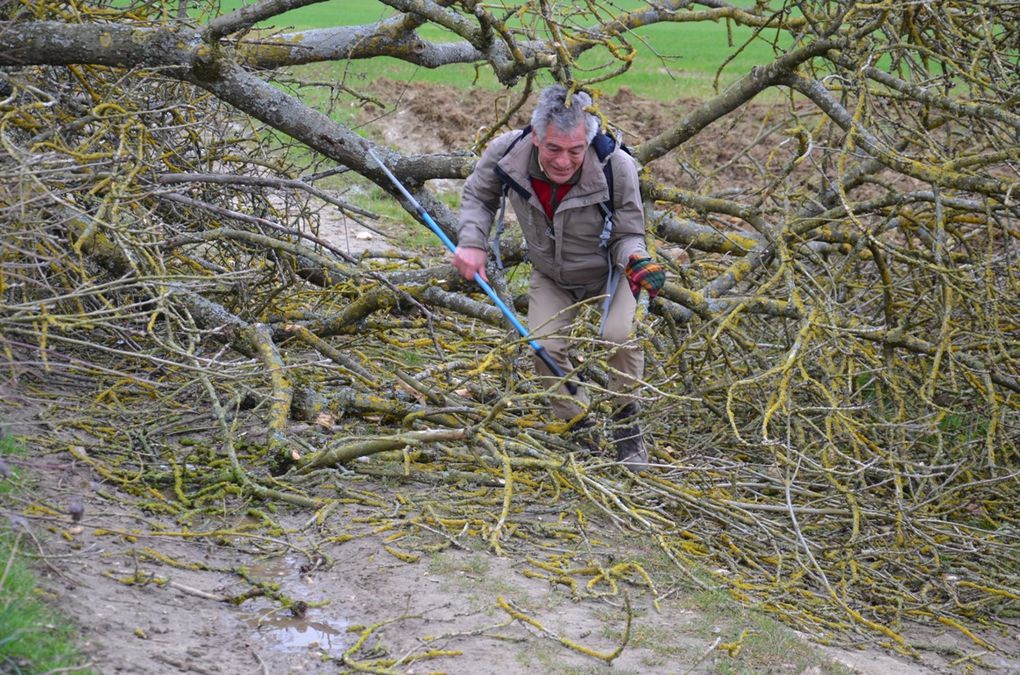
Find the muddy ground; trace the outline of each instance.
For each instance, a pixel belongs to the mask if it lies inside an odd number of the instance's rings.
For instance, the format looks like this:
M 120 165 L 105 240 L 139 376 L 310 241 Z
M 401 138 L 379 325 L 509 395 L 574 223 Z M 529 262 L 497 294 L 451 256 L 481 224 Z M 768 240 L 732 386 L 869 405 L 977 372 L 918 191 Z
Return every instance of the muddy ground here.
M 824 647 L 730 601 L 704 577 L 683 573 L 598 513 L 588 513 L 587 538 L 570 542 L 542 536 L 538 525 L 572 517 L 579 504 L 552 502 L 521 505 L 513 520 L 540 533 L 497 552 L 474 539 L 437 533 L 416 548 L 429 551 L 415 558 L 398 547 L 380 511 L 402 518 L 408 507 L 458 496 L 435 485 L 338 470 L 334 481 L 343 505 L 319 518 L 303 509 L 247 510 L 225 502 L 218 513 L 200 516 L 162 512 L 159 503 L 173 501 L 170 492 L 143 497 L 123 491 L 88 461 L 89 439 L 69 432 L 68 421 L 76 418 L 75 395 L 94 395 L 82 383 L 63 382 L 64 392 L 40 389 L 38 380 L 7 372 L 1 415 L 32 450 L 29 459 L 12 461 L 20 488 L 2 510 L 27 516 L 45 595 L 79 628 L 85 659 L 101 673 L 328 673 L 367 669 L 374 659 L 390 658 L 392 671 L 404 673 L 572 673 L 851 672 L 879 674 L 957 672 L 974 662 L 953 665 L 955 651 L 976 652 L 952 633 L 919 629 L 908 634 L 931 648 L 917 661 L 865 644 L 851 648 Z M 464 150 L 492 109 L 494 96 L 383 83 L 376 92 L 392 109 L 364 108 L 365 130 L 410 152 Z M 639 559 L 652 576 L 654 592 L 644 583 L 621 584 L 620 592 L 573 588 L 541 578 L 528 557 L 536 552 L 557 551 L 577 565 L 611 565 L 614 560 Z M 604 111 L 637 142 L 663 130 L 686 104 L 640 101 L 625 91 L 604 102 Z M 323 234 L 355 250 L 402 246 L 347 222 L 324 224 Z M 981 654 L 984 664 L 1005 672 L 1020 672 L 1015 653 Z M 675 160 L 655 169 L 679 185 L 690 179 Z M 84 500 L 85 518 L 75 524 L 63 511 L 75 496 Z M 624 643 L 628 614 L 631 623 L 625 647 L 609 666 L 604 658 Z M 211 419 L 193 419 L 195 435 L 211 428 Z M 272 534 L 248 525 L 273 522 Z M 154 421 L 140 417 L 122 423 L 146 425 Z M 727 153 L 722 142 L 712 152 Z M 244 423 L 259 428 L 258 417 Z
M 752 672 L 901 674 L 948 671 L 936 652 L 920 663 L 870 647 L 851 649 L 824 647 L 728 600 L 724 590 L 678 572 L 653 549 L 594 514 L 589 514 L 589 539 L 568 544 L 550 537 L 510 546 L 499 554 L 470 537 L 435 536 L 431 543 L 399 548 L 379 513 L 439 498 L 456 498 L 457 490 L 337 471 L 337 491 L 346 503 L 317 522 L 310 511 L 282 508 L 274 512 L 245 510 L 225 503 L 220 514 L 176 517 L 157 513 L 159 502 L 172 500 L 170 493 L 145 501 L 105 480 L 88 462 L 87 450 L 68 434 L 67 451 L 11 461 L 19 488 L 3 505 L 3 511 L 26 516 L 32 536 L 23 546 L 35 560 L 45 597 L 77 626 L 87 664 L 100 673 L 303 673 L 374 672 L 475 674 L 558 673 L 689 673 Z M 605 588 L 573 589 L 537 577 L 530 555 L 560 552 L 575 565 L 612 565 L 615 560 L 639 560 L 654 579 L 654 593 L 643 583 L 625 584 L 617 594 Z M 37 439 L 57 434 L 72 411 L 47 397 L 32 396 L 7 386 L 2 413 L 11 431 L 38 453 Z M 513 521 L 553 524 L 583 505 L 566 501 L 526 505 Z M 76 524 L 64 511 L 74 498 L 83 498 L 85 516 Z M 269 518 L 279 530 L 271 535 L 244 526 Z M 372 670 L 370 664 L 381 657 L 396 660 L 390 671 Z M 251 592 L 261 582 L 280 594 L 276 599 Z M 950 636 L 928 635 L 933 644 L 958 645 Z M 431 547 L 435 551 L 406 560 L 407 551 Z M 625 645 L 610 667 L 598 654 L 608 655 Z M 742 654 L 734 646 L 750 636 Z M 628 604 L 631 624 L 626 640 Z

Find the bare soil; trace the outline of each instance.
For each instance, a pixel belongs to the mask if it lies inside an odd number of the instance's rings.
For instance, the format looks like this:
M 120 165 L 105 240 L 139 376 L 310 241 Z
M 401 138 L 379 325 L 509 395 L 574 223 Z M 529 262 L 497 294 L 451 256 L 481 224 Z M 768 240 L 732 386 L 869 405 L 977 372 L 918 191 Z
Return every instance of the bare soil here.
M 469 492 L 338 471 L 337 490 L 346 503 L 317 522 L 309 510 L 250 511 L 224 502 L 222 512 L 193 517 L 159 514 L 157 506 L 171 494 L 145 501 L 98 475 L 71 434 L 66 436 L 67 452 L 39 455 L 39 438 L 48 445 L 72 410 L 50 400 L 34 399 L 8 386 L 1 415 L 32 451 L 25 459 L 10 460 L 19 489 L 1 505 L 5 513 L 26 516 L 32 535 L 28 553 L 35 557 L 45 596 L 78 628 L 87 664 L 100 673 L 229 673 L 441 672 L 453 675 L 551 673 L 855 673 L 885 675 L 958 672 L 946 658 L 967 647 L 950 631 L 911 630 L 911 639 L 930 646 L 918 661 L 865 644 L 852 649 L 821 645 L 729 600 L 723 589 L 706 590 L 597 514 L 589 514 L 588 540 L 571 543 L 540 537 L 498 553 L 468 537 L 438 536 L 413 546 L 393 540 L 379 513 Z M 575 565 L 610 565 L 619 560 L 640 560 L 656 585 L 654 594 L 642 583 L 627 583 L 615 594 L 604 588 L 573 588 L 536 577 L 532 555 L 557 550 Z M 512 517 L 517 523 L 554 523 L 578 503 L 527 504 Z M 1019 672 L 1016 654 L 981 654 L 982 663 L 998 672 Z M 82 497 L 86 514 L 77 524 L 66 513 L 66 505 Z M 389 670 L 364 670 L 379 657 L 398 661 Z M 280 528 L 274 534 L 245 526 L 268 519 Z M 611 665 L 571 644 L 605 656 L 625 645 Z M 431 546 L 435 552 L 406 560 L 397 555 Z M 738 660 L 741 637 L 759 636 Z M 261 583 L 267 594 L 252 593 Z
M 345 503 L 317 521 L 310 511 L 282 507 L 274 511 L 250 511 L 225 502 L 215 516 L 196 517 L 160 511 L 173 494 L 130 495 L 96 470 L 78 448 L 88 445 L 68 432 L 64 422 L 76 415 L 72 395 L 33 395 L 9 381 L 0 414 L 33 452 L 14 464 L 20 489 L 2 510 L 29 516 L 44 587 L 53 604 L 79 627 L 84 653 L 94 669 L 103 673 L 350 673 L 374 658 L 394 658 L 393 671 L 463 674 L 566 673 L 854 672 L 878 674 L 956 672 L 961 666 L 950 665 L 952 650 L 976 651 L 948 632 L 913 632 L 914 637 L 932 648 L 916 661 L 865 644 L 856 649 L 823 647 L 742 607 L 719 600 L 722 591 L 706 591 L 655 556 L 597 514 L 590 514 L 589 540 L 569 544 L 535 535 L 529 548 L 518 544 L 498 553 L 466 537 L 434 536 L 432 553 L 401 559 L 399 545 L 379 517 L 380 509 L 399 514 L 406 505 L 457 497 L 432 485 L 338 470 L 336 490 Z M 495 94 L 382 82 L 375 91 L 381 100 L 399 102 L 392 111 L 365 110 L 366 129 L 410 152 L 465 151 L 482 120 L 491 118 Z M 628 612 L 623 594 L 575 589 L 537 577 L 528 554 L 558 548 L 576 564 L 611 564 L 614 559 L 642 559 L 656 584 L 655 594 L 638 582 L 624 587 L 632 618 L 628 643 L 611 665 L 570 645 L 609 655 L 624 641 Z M 603 109 L 636 143 L 666 128 L 685 104 L 641 101 L 624 91 L 603 103 Z M 356 251 L 401 245 L 348 224 L 334 224 L 322 234 Z M 513 518 L 520 523 L 556 522 L 576 504 L 528 504 Z M 1012 654 L 981 654 L 984 664 L 1006 672 L 1020 672 L 1016 651 Z M 753 651 L 755 661 L 735 647 L 741 635 L 761 635 L 776 644 Z M 76 524 L 63 511 L 74 496 L 83 497 L 86 517 Z M 678 185 L 689 179 L 675 164 L 655 168 Z M 273 535 L 245 525 L 274 521 Z M 241 599 L 261 582 L 264 594 Z M 197 435 L 210 420 L 195 420 Z M 44 448 L 63 448 L 52 454 L 41 454 Z
M 572 589 L 534 577 L 528 548 L 513 547 L 498 554 L 468 538 L 435 538 L 436 552 L 411 561 L 399 559 L 379 518 L 380 504 L 422 503 L 439 496 L 434 487 L 338 472 L 338 489 L 350 502 L 316 523 L 311 512 L 293 509 L 256 513 L 225 504 L 222 514 L 191 519 L 158 514 L 159 494 L 145 507 L 137 494 L 128 494 L 96 473 L 69 435 L 69 452 L 39 456 L 35 439 L 60 433 L 60 419 L 69 411 L 7 388 L 3 413 L 11 433 L 20 436 L 32 451 L 26 459 L 10 460 L 19 489 L 2 510 L 27 516 L 42 585 L 50 602 L 78 627 L 88 664 L 100 673 L 353 673 L 375 658 L 401 659 L 392 672 L 497 673 L 732 673 L 735 663 L 724 647 L 745 632 L 772 631 L 780 649 L 765 652 L 764 661 L 736 664 L 737 671 L 811 673 L 850 672 L 883 674 L 939 672 L 881 651 L 823 648 L 715 595 L 706 609 L 703 591 L 682 577 L 661 575 L 652 553 L 595 516 L 589 526 L 593 539 L 563 550 L 578 565 L 644 557 L 657 586 L 657 595 L 634 583 L 622 595 Z M 570 504 L 528 505 L 514 520 L 555 521 Z M 626 646 L 612 665 L 563 643 L 568 641 L 607 655 L 624 643 L 628 612 L 632 622 Z M 246 534 L 243 526 L 268 517 L 277 523 L 280 532 L 267 537 L 259 527 Z M 73 498 L 83 498 L 85 516 L 76 524 L 64 511 Z M 289 610 L 278 599 L 251 594 L 259 582 L 291 601 Z M 368 638 L 352 655 L 344 656 L 366 633 Z M 552 540 L 538 543 L 538 548 L 563 545 Z M 516 621 L 506 606 L 529 618 Z

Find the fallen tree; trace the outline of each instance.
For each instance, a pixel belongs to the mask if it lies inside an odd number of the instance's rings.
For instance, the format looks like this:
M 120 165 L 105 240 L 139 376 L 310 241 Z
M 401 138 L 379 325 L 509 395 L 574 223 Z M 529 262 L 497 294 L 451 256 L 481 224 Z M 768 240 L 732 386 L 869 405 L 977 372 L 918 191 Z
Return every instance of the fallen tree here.
M 415 509 L 396 526 L 414 534 L 470 532 L 499 552 L 527 541 L 526 527 L 511 527 L 521 503 L 554 495 L 588 504 L 609 521 L 652 538 L 681 570 L 707 569 L 736 596 L 820 637 L 875 636 L 904 654 L 915 650 L 898 628 L 908 621 L 949 626 L 983 649 L 995 649 L 994 628 L 1016 625 L 1009 608 L 1017 600 L 1018 356 L 1017 204 L 1020 119 L 1016 110 L 1016 19 L 1007 2 L 946 2 L 941 11 L 839 2 L 759 3 L 752 11 L 713 1 L 657 3 L 633 12 L 557 15 L 544 3 L 520 5 L 513 22 L 474 2 L 426 2 L 386 2 L 398 11 L 378 24 L 282 34 L 251 28 L 302 3 L 263 2 L 198 23 L 154 3 L 117 9 L 89 4 L 74 14 L 29 2 L 0 25 L 2 184 L 2 331 L 8 375 L 32 391 L 68 386 L 80 393 L 84 417 L 70 425 L 88 437 L 95 470 L 143 498 L 137 484 L 175 486 L 178 509 L 201 509 L 213 496 L 288 502 L 297 508 L 329 509 L 335 466 L 486 490 L 474 503 Z M 777 56 L 635 142 L 653 243 L 672 270 L 665 290 L 647 307 L 637 336 L 648 356 L 644 418 L 655 439 L 653 470 L 625 484 L 606 460 L 579 457 L 560 427 L 545 418 L 526 352 L 490 306 L 438 259 L 355 257 L 319 235 L 325 208 L 371 226 L 371 209 L 319 185 L 341 172 L 392 190 L 366 153 L 375 149 L 451 236 L 456 219 L 428 182 L 465 177 L 475 161 L 468 144 L 437 154 L 400 153 L 304 102 L 290 69 L 310 62 L 391 56 L 431 67 L 467 62 L 491 69 L 512 96 L 498 100 L 479 142 L 512 123 L 540 75 L 584 86 L 629 66 L 633 30 L 650 23 L 719 20 L 753 28 L 755 40 L 774 39 Z M 607 377 L 591 327 L 577 335 L 584 377 L 597 396 Z M 218 441 L 194 471 L 195 451 L 179 442 L 201 418 Z M 504 246 L 509 273 L 492 272 L 496 286 L 512 303 L 521 251 Z M 604 51 L 611 65 L 584 83 L 576 61 L 592 49 Z M 417 29 L 431 22 L 458 36 L 442 45 L 422 39 Z M 756 133 L 721 146 L 729 128 L 749 118 Z M 372 91 L 344 89 L 334 103 L 372 100 Z M 253 416 L 265 430 L 241 436 L 238 423 Z M 295 161 L 296 145 L 316 153 Z

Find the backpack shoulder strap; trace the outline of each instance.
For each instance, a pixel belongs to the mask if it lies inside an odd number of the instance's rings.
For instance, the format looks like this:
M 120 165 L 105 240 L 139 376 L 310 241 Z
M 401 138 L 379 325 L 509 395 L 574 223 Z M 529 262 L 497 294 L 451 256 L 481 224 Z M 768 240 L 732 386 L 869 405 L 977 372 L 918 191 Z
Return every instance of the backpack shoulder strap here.
M 496 221 L 496 231 L 492 241 L 492 246 L 498 269 L 503 269 L 500 247 L 501 238 L 505 227 L 505 212 L 507 196 L 511 187 L 519 191 L 523 189 L 514 181 L 497 165 L 495 172 L 501 184 L 501 194 L 500 205 Z M 532 129 L 530 124 L 521 129 L 520 133 L 507 147 L 501 156 L 505 157 L 517 144 L 531 133 Z M 522 194 L 526 199 L 531 194 Z
M 504 200 L 511 187 L 519 192 L 524 198 L 530 197 L 530 193 L 507 175 L 497 164 L 494 171 L 502 186 L 502 193 Z M 500 158 L 505 157 L 517 144 L 531 133 L 532 129 L 531 124 L 521 129 L 520 133 L 511 142 L 503 152 Z
M 599 238 L 599 247 L 605 251 L 608 268 L 606 290 L 602 311 L 602 320 L 600 326 L 600 335 L 605 336 L 605 325 L 609 313 L 611 302 L 620 279 L 621 272 L 613 264 L 609 249 L 609 242 L 614 224 L 613 220 L 615 208 L 614 179 L 611 154 L 618 148 L 632 156 L 630 149 L 621 141 L 610 135 L 600 131 L 596 135 L 592 142 L 597 155 L 603 163 L 603 170 L 607 183 L 609 199 L 599 205 L 604 218 L 603 229 Z
M 532 132 L 532 126 L 529 124 L 521 129 L 519 135 L 509 144 L 501 157 L 509 153 L 518 143 Z
M 616 149 L 617 144 L 616 139 L 606 133 L 598 131 L 592 141 L 592 145 L 600 161 L 605 161 L 608 156 Z
M 599 131 L 592 140 L 592 144 L 600 161 L 603 161 L 603 171 L 607 182 L 609 199 L 599 205 L 604 218 L 604 226 L 599 238 L 599 248 L 608 249 L 609 241 L 613 227 L 613 218 L 615 210 L 614 178 L 611 158 L 607 159 L 617 147 L 617 140 L 608 134 Z M 621 145 L 621 150 L 626 148 Z

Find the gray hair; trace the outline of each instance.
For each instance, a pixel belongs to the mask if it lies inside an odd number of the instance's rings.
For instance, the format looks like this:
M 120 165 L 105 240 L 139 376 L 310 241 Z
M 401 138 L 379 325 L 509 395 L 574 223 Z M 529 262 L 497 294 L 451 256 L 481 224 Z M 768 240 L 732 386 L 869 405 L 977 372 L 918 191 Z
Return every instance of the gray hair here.
M 565 103 L 568 88 L 561 84 L 554 84 L 542 90 L 531 118 L 531 125 L 539 140 L 544 139 L 550 123 L 558 130 L 564 132 L 571 132 L 583 121 L 588 143 L 594 138 L 599 126 L 598 117 L 584 110 L 593 104 L 589 94 L 582 92 L 575 92 L 569 107 Z

